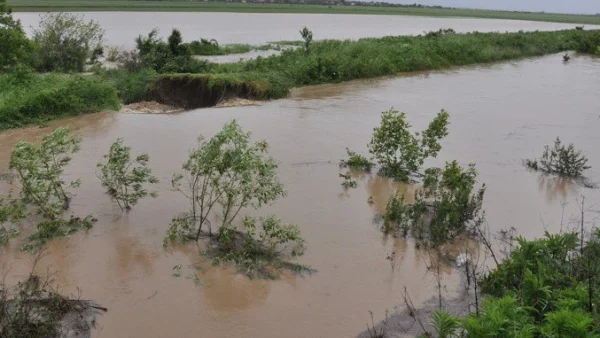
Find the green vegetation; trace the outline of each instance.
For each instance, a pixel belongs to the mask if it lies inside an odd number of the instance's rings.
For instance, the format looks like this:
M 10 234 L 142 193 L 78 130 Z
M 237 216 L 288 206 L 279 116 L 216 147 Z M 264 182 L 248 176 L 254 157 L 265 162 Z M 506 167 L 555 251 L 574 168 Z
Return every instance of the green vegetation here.
M 582 177 L 584 171 L 592 167 L 587 166 L 588 159 L 583 155 L 580 150 L 575 150 L 574 144 L 570 144 L 567 146 L 563 145 L 558 137 L 556 138 L 553 149 L 546 145 L 544 151 L 540 159 L 527 159 L 523 161 L 525 166 L 532 170 L 542 172 L 546 174 L 557 175 L 562 177 L 577 178 Z
M 149 192 L 145 186 L 158 183 L 158 179 L 151 174 L 151 170 L 148 166 L 149 158 L 148 154 L 144 153 L 139 155 L 132 160 L 130 152 L 131 148 L 123 144 L 123 140 L 120 138 L 110 146 L 109 154 L 104 156 L 106 163 L 100 163 L 97 165 L 101 172 L 100 177 L 102 186 L 107 189 L 107 192 L 122 210 L 129 210 L 141 199 L 150 196 L 156 198 L 157 192 Z
M 414 205 L 406 204 L 402 193 L 398 191 L 388 202 L 384 215 L 383 231 L 386 233 L 399 234 L 406 237 L 410 230 L 416 239 L 419 246 L 438 247 L 451 241 L 463 234 L 476 234 L 484 219 L 482 210 L 485 185 L 476 192 L 475 188 L 477 173 L 472 164 L 466 170 L 459 166 L 457 161 L 446 163 L 445 169 L 435 168 L 426 169 L 423 181 L 423 186 L 416 191 Z
M 597 263 L 600 258 L 600 232 L 596 229 L 585 244 L 575 233 L 552 235 L 547 233 L 543 239 L 529 241 L 522 238 L 517 238 L 517 245 L 507 258 L 481 280 L 482 293 L 486 296 L 481 309 L 463 319 L 456 318 L 446 313 L 441 313 L 434 316 L 439 337 L 461 337 L 461 332 L 468 332 L 468 337 L 498 337 L 502 336 L 523 337 L 600 337 L 598 304 L 600 303 L 600 281 L 597 277 L 600 271 Z M 444 317 L 443 324 L 437 317 Z
M 14 19 L 12 16 L 11 10 L 6 4 L 6 0 L 0 0 L 0 72 L 1 72 L 20 63 L 25 62 L 30 59 L 29 53 L 31 52 L 32 46 L 25 34 L 19 21 Z
M 39 27 L 34 30 L 33 35 L 33 42 L 35 46 L 34 61 L 35 68 L 44 72 L 52 71 L 67 72 L 82 72 L 88 59 L 94 61 L 98 56 L 102 54 L 102 44 L 104 31 L 98 23 L 92 20 L 86 21 L 80 16 L 69 13 L 49 13 L 42 16 Z
M 37 215 L 41 216 L 42 220 L 37 226 L 38 231 L 28 237 L 33 243 L 25 246 L 25 250 L 34 250 L 51 238 L 68 235 L 80 229 L 90 229 L 95 221 L 90 215 L 82 219 L 72 216 L 67 221 L 63 217 L 64 212 L 69 209 L 72 197 L 71 188 L 76 188 L 81 184 L 80 180 L 75 180 L 69 183 L 65 182 L 63 176 L 64 170 L 71 160 L 71 155 L 79 151 L 79 139 L 73 137 L 67 128 L 60 127 L 50 134 L 45 135 L 40 145 L 22 141 L 16 144 L 11 154 L 9 167 L 15 174 L 16 179 L 21 189 L 20 194 L 21 200 L 24 204 L 32 207 Z
M 173 219 L 164 240 L 165 246 L 176 240 L 185 241 L 192 239 L 198 241 L 203 234 L 207 234 L 213 244 L 207 252 L 216 262 L 231 261 L 237 264 L 241 271 L 250 276 L 261 275 L 269 277 L 265 265 L 297 269 L 301 267 L 281 260 L 281 252 L 276 250 L 287 244 L 294 244 L 293 255 L 300 254 L 303 241 L 297 228 L 273 217 L 260 220 L 246 218 L 241 229 L 236 228 L 235 221 L 241 210 L 245 208 L 257 209 L 272 203 L 280 197 L 285 196 L 285 192 L 277 177 L 277 164 L 274 159 L 267 156 L 267 144 L 264 140 L 256 143 L 250 143 L 250 133 L 244 132 L 235 120 L 224 126 L 222 130 L 207 141 L 200 137 L 198 146 L 190 152 L 189 157 L 183 165 L 183 174 L 175 174 L 172 181 L 173 188 L 189 199 L 191 210 Z M 214 235 L 211 221 L 218 213 L 220 222 Z
M 206 62 L 192 58 L 192 53 L 188 45 L 183 43 L 182 36 L 178 29 L 174 29 L 166 42 L 157 38 L 158 30 L 154 29 L 145 37 L 140 35 L 136 40 L 137 52 L 141 60 L 141 68 L 151 68 L 160 73 L 198 73 L 206 71 L 207 67 Z
M 301 35 L 303 40 L 303 46 L 304 54 L 306 55 L 310 54 L 310 45 L 313 39 L 313 33 L 306 27 L 299 31 Z
M 187 44 L 190 50 L 193 55 L 202 55 L 206 56 L 213 55 L 220 55 L 237 54 L 250 52 L 254 48 L 247 44 L 233 44 L 222 46 L 219 45 L 217 41 L 213 39 L 209 40 L 203 39 L 198 40 L 194 40 Z
M 301 4 L 273 4 L 260 3 L 184 1 L 182 0 L 168 1 L 136 0 L 107 0 L 103 1 L 81 0 L 9 0 L 9 4 L 19 11 L 151 11 L 156 12 L 165 11 L 230 12 L 253 13 L 304 13 L 327 14 L 357 14 L 380 15 L 404 15 L 438 17 L 466 17 L 539 21 L 590 24 L 600 24 L 600 15 L 583 15 L 502 11 L 438 8 L 421 8 L 413 6 L 401 6 L 337 5 L 333 6 Z
M 340 168 L 345 168 L 343 167 L 349 168 L 353 170 L 360 170 L 366 172 L 370 172 L 374 164 L 367 158 L 347 148 L 346 148 L 348 159 L 340 161 Z
M 38 124 L 54 119 L 71 116 L 108 109 L 117 110 L 120 106 L 116 91 L 114 87 L 98 78 L 81 76 L 68 76 L 57 74 L 42 75 L 33 73 L 24 68 L 17 68 L 10 73 L 0 74 L 0 126 L 0 131 L 11 128 L 21 127 L 30 124 Z
M 426 130 L 420 133 L 410 133 L 411 126 L 405 119 L 407 114 L 391 109 L 382 113 L 380 126 L 375 128 L 371 141 L 368 145 L 369 151 L 381 167 L 380 172 L 384 175 L 403 182 L 408 182 L 410 175 L 417 173 L 427 157 L 436 157 L 441 148 L 439 141 L 448 135 L 447 129 L 449 114 L 443 110 L 432 120 Z

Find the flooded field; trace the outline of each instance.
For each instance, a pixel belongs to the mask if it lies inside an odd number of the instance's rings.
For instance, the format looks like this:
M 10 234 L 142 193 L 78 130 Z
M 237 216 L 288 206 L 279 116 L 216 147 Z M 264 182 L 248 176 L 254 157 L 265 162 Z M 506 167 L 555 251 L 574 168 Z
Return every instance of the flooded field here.
M 513 226 L 525 237 L 540 236 L 544 230 L 559 231 L 563 202 L 566 202 L 563 227 L 568 227 L 577 212 L 576 199 L 583 195 L 595 206 L 590 213 L 590 221 L 600 219 L 600 191 L 527 172 L 521 164 L 522 158 L 539 156 L 545 144 L 550 144 L 557 136 L 583 150 L 593 168 L 587 172 L 592 181 L 600 181 L 600 96 L 600 59 L 576 55 L 569 64 L 563 64 L 559 54 L 542 58 L 389 78 L 296 89 L 289 99 L 269 102 L 261 106 L 203 109 L 172 115 L 101 113 L 54 123 L 50 127 L 6 131 L 0 134 L 0 172 L 6 172 L 11 148 L 20 139 L 36 140 L 59 125 L 69 125 L 82 139 L 81 150 L 68 169 L 69 178 L 80 178 L 84 181 L 72 203 L 74 214 L 92 213 L 99 220 L 91 231 L 50 242 L 48 253 L 38 268 L 42 272 L 49 265 L 56 271 L 55 280 L 67 294 L 81 289 L 85 299 L 93 299 L 110 309 L 100 320 L 93 337 L 352 337 L 365 329 L 372 309 L 376 320 L 383 319 L 384 311 L 400 305 L 404 286 L 418 305 L 434 295 L 434 281 L 412 241 L 384 237 L 373 220 L 395 188 L 409 189 L 375 176 L 362 176 L 357 189 L 342 190 L 338 164 L 347 147 L 364 153 L 374 126 L 378 125 L 380 112 L 392 106 L 407 113 L 409 121 L 419 130 L 443 107 L 451 113 L 451 124 L 438 159 L 425 165 L 439 165 L 456 158 L 461 164 L 476 163 L 481 182 L 487 183 L 485 207 L 490 228 L 494 231 Z M 280 281 L 249 280 L 227 267 L 211 267 L 194 246 L 164 249 L 161 242 L 170 219 L 187 208 L 184 200 L 170 189 L 170 175 L 177 172 L 198 135 L 211 136 L 233 118 L 257 138 L 269 141 L 271 155 L 280 161 L 280 177 L 289 195 L 266 210 L 299 225 L 307 241 L 307 253 L 297 261 L 319 270 L 316 274 L 302 278 L 285 274 Z M 159 199 L 142 201 L 130 214 L 122 215 L 105 194 L 96 176 L 96 165 L 117 137 L 121 137 L 137 151 L 148 151 L 155 174 L 161 179 Z M 22 243 L 15 241 L 0 254 L 0 265 L 11 268 L 8 275 L 13 279 L 27 274 L 32 257 L 18 249 Z M 458 273 L 447 270 L 443 282 L 452 296 L 459 282 Z M 173 267 L 182 264 L 181 277 L 173 277 Z M 385 258 L 396 251 L 395 269 Z M 368 197 L 373 196 L 374 206 L 367 205 Z
M 106 31 L 105 37 L 107 44 L 128 47 L 133 47 L 135 38 L 141 34 L 147 34 L 154 28 L 158 28 L 164 38 L 174 28 L 179 29 L 185 39 L 197 39 L 201 38 L 216 39 L 220 44 L 243 43 L 258 45 L 273 41 L 286 40 L 300 40 L 298 30 L 306 25 L 313 31 L 315 39 L 356 39 L 366 37 L 379 37 L 393 35 L 415 35 L 442 28 L 452 28 L 458 32 L 505 32 L 572 29 L 575 25 L 569 24 L 507 20 L 456 18 L 440 18 L 405 16 L 308 14 L 260 14 L 238 13 L 207 13 L 91 12 L 82 14 L 87 18 L 97 20 Z M 32 26 L 38 25 L 40 13 L 15 13 L 15 17 L 21 20 L 26 31 L 31 32 Z M 596 26 L 586 25 L 589 30 Z

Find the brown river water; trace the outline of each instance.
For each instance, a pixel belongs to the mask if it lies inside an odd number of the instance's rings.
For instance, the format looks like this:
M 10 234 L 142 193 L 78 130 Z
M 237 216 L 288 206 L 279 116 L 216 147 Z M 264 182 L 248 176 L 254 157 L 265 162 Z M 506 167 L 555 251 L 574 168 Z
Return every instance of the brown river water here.
M 91 213 L 99 219 L 91 231 L 51 241 L 46 255 L 37 270 L 53 269 L 55 281 L 65 293 L 76 293 L 79 287 L 85 299 L 93 299 L 110 309 L 100 319 L 93 337 L 351 337 L 365 329 L 371 309 L 379 321 L 386 311 L 401 305 L 404 286 L 418 305 L 435 295 L 433 275 L 427 273 L 422 254 L 415 249 L 413 241 L 384 237 L 373 220 L 395 188 L 408 189 L 376 176 L 361 176 L 358 188 L 344 191 L 340 184 L 338 161 L 344 157 L 346 147 L 363 152 L 382 111 L 393 106 L 406 112 L 414 127 L 421 130 L 442 107 L 451 113 L 450 133 L 438 158 L 426 165 L 438 165 L 455 158 L 462 164 L 477 163 L 481 181 L 487 184 L 485 207 L 490 228 L 495 231 L 512 226 L 529 239 L 543 234 L 544 229 L 558 231 L 561 226 L 562 203 L 566 201 L 563 226 L 568 227 L 576 218 L 578 197 L 585 195 L 590 204 L 600 203 L 599 191 L 529 173 L 520 165 L 523 158 L 536 156 L 558 136 L 583 150 L 593 168 L 586 173 L 592 181 L 600 181 L 600 60 L 578 55 L 566 65 L 559 54 L 522 61 L 298 89 L 287 99 L 269 102 L 259 106 L 203 109 L 172 115 L 100 113 L 53 123 L 50 127 L 4 131 L 0 136 L 0 172 L 6 171 L 11 147 L 20 139 L 37 140 L 58 125 L 69 125 L 82 139 L 81 150 L 67 170 L 69 178 L 82 178 L 83 184 L 73 201 L 73 212 L 80 215 Z M 270 145 L 270 154 L 280 161 L 280 177 L 289 195 L 265 210 L 299 225 L 307 242 L 307 253 L 297 260 L 318 270 L 313 276 L 299 277 L 287 274 L 277 281 L 251 280 L 235 273 L 232 267 L 213 267 L 199 254 L 194 245 L 164 249 L 161 242 L 170 219 L 187 208 L 184 200 L 168 188 L 171 175 L 177 172 L 198 135 L 211 136 L 233 118 L 258 139 L 266 139 Z M 161 179 L 159 198 L 141 201 L 129 214 L 122 215 L 104 193 L 97 178 L 95 165 L 117 137 L 122 137 L 135 150 L 149 152 L 154 173 Z M 12 280 L 27 274 L 32 257 L 18 249 L 22 243 L 17 240 L 1 251 L 0 261 Z M 447 268 L 442 279 L 449 295 L 458 288 L 459 274 Z M 592 207 L 588 219 L 592 222 L 600 218 L 600 207 Z M 181 277 L 173 277 L 173 267 L 181 263 Z M 392 252 L 396 252 L 395 269 L 386 258 Z M 374 206 L 367 205 L 368 196 L 373 196 Z

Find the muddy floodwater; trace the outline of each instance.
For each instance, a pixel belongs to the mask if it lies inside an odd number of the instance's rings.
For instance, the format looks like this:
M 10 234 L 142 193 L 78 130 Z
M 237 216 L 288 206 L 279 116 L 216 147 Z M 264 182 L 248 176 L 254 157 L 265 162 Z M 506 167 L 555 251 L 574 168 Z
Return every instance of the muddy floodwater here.
M 48 265 L 55 271 L 55 280 L 64 292 L 76 294 L 79 287 L 85 299 L 93 299 L 110 309 L 100 319 L 93 337 L 352 337 L 365 329 L 371 309 L 379 321 L 386 311 L 400 305 L 404 286 L 418 305 L 434 295 L 434 278 L 426 272 L 424 259 L 410 240 L 386 238 L 372 221 L 394 189 L 409 189 L 375 176 L 362 176 L 358 188 L 343 191 L 337 162 L 344 157 L 346 147 L 363 152 L 382 111 L 392 107 L 405 111 L 410 122 L 419 130 L 443 107 L 451 113 L 450 133 L 438 158 L 426 165 L 439 165 L 456 158 L 461 164 L 476 163 L 481 181 L 487 184 L 485 207 L 490 228 L 494 231 L 513 226 L 523 235 L 530 238 L 542 235 L 545 229 L 558 232 L 564 204 L 563 228 L 574 225 L 577 199 L 583 194 L 593 207 L 589 214 L 590 222 L 600 218 L 600 191 L 526 172 L 521 163 L 522 158 L 539 156 L 544 146 L 560 136 L 563 141 L 572 142 L 589 157 L 592 169 L 586 172 L 592 181 L 600 181 L 600 59 L 577 55 L 566 65 L 559 54 L 535 59 L 373 80 L 296 89 L 288 99 L 269 102 L 260 106 L 204 109 L 169 115 L 101 113 L 59 122 L 43 129 L 33 128 L 6 131 L 0 134 L 0 173 L 7 170 L 10 149 L 19 139 L 37 140 L 58 125 L 70 125 L 82 139 L 81 149 L 68 169 L 68 176 L 84 180 L 73 201 L 73 212 L 80 215 L 91 213 L 99 219 L 90 232 L 50 241 L 47 255 L 37 269 L 44 272 Z M 172 173 L 177 172 L 198 135 L 211 136 L 233 118 L 258 139 L 266 139 L 270 145 L 270 154 L 280 161 L 279 175 L 289 195 L 265 210 L 299 225 L 306 239 L 307 253 L 297 261 L 319 270 L 312 276 L 301 277 L 285 274 L 277 281 L 251 280 L 235 273 L 232 267 L 213 267 L 199 255 L 194 245 L 164 249 L 161 242 L 170 219 L 186 209 L 186 202 L 168 187 Z M 104 193 L 97 178 L 95 165 L 117 137 L 121 137 L 136 150 L 149 152 L 154 173 L 161 179 L 159 199 L 141 201 L 130 214 L 122 215 Z M 0 261 L 13 279 L 27 274 L 32 256 L 20 251 L 18 239 L 1 251 Z M 449 296 L 458 288 L 459 274 L 448 269 L 442 278 Z M 385 258 L 396 251 L 395 269 Z M 173 266 L 182 265 L 180 278 L 173 276 Z M 367 205 L 368 196 L 373 196 L 374 206 Z
M 286 40 L 299 40 L 300 36 L 298 32 L 301 27 L 308 26 L 314 33 L 314 39 L 356 39 L 364 37 L 379 37 L 393 35 L 415 35 L 442 28 L 452 28 L 458 32 L 493 32 L 573 29 L 576 24 L 570 24 L 507 20 L 464 18 L 439 18 L 408 16 L 310 14 L 207 13 L 96 12 L 83 13 L 86 18 L 97 20 L 106 31 L 105 38 L 107 44 L 130 48 L 134 46 L 134 39 L 141 34 L 147 34 L 154 28 L 158 28 L 162 36 L 168 35 L 174 27 L 182 32 L 184 39 L 189 40 L 202 38 L 215 39 L 222 44 L 236 43 L 263 44 L 273 41 Z M 38 24 L 40 13 L 15 13 L 15 17 L 21 20 L 24 28 L 29 32 Z M 589 30 L 598 26 L 585 25 Z

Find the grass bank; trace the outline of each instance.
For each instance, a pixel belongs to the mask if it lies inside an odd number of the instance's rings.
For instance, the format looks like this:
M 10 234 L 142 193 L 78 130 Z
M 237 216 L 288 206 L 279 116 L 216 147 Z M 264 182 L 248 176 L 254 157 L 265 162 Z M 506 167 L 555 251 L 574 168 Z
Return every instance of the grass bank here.
M 299 86 L 341 82 L 351 80 L 399 74 L 405 72 L 436 70 L 459 66 L 488 63 L 545 55 L 570 50 L 580 50 L 584 52 L 594 52 L 600 44 L 600 31 L 587 31 L 570 30 L 549 32 L 493 33 L 449 34 L 430 34 L 426 36 L 406 36 L 362 39 L 357 41 L 343 41 L 331 40 L 312 43 L 309 56 L 300 49 L 283 51 L 282 55 L 229 64 L 214 64 L 209 67 L 208 75 L 202 75 L 220 83 L 220 88 L 225 88 L 223 95 L 234 95 L 238 90 L 231 91 L 227 88 L 255 87 L 261 90 L 243 90 L 244 98 L 257 99 L 272 99 L 285 97 L 291 88 Z M 161 85 L 171 88 L 180 88 L 182 76 L 163 75 L 159 77 Z M 195 86 L 201 92 L 193 92 L 189 86 L 180 94 L 202 96 L 207 86 Z M 198 76 L 184 75 L 188 81 L 197 81 Z M 170 92 L 176 95 L 172 90 L 162 92 L 166 95 Z M 174 82 L 172 86 L 166 85 L 170 81 Z M 175 103 L 162 100 L 166 103 Z
M 119 109 L 120 104 L 114 87 L 98 78 L 56 74 L 42 75 L 18 70 L 8 74 L 0 74 L 0 132 L 7 129 L 20 127 L 32 124 L 40 124 L 50 120 L 109 109 Z
M 600 24 L 600 15 L 584 15 L 518 12 L 441 8 L 423 8 L 407 6 L 377 6 L 323 5 L 293 4 L 269 4 L 191 1 L 178 0 L 166 1 L 131 0 L 107 0 L 103 1 L 91 0 L 9 0 L 8 4 L 13 7 L 15 11 L 146 11 L 203 12 L 271 13 L 302 13 L 325 14 L 359 14 L 382 15 L 401 15 L 443 17 L 463 17 L 538 21 L 585 24 Z

